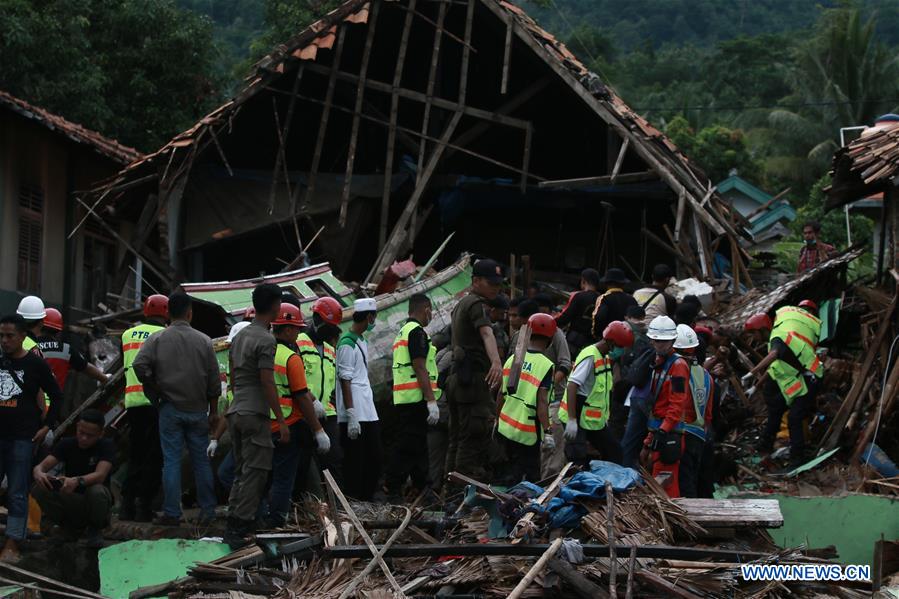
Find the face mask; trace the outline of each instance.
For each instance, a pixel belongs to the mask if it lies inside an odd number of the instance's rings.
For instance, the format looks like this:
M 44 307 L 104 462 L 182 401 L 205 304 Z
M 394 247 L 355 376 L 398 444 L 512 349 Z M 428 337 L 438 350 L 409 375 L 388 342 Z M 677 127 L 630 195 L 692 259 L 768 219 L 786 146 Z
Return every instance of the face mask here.
M 371 323 L 367 326 L 366 331 L 369 332 L 373 331 L 375 327 L 375 323 Z
M 806 245 L 815 245 L 816 241 L 814 238 L 812 239 L 805 239 L 804 241 Z
M 616 360 L 623 356 L 624 352 L 624 348 L 618 347 L 614 347 L 616 348 L 612 349 L 609 355 L 610 356 L 612 360 Z

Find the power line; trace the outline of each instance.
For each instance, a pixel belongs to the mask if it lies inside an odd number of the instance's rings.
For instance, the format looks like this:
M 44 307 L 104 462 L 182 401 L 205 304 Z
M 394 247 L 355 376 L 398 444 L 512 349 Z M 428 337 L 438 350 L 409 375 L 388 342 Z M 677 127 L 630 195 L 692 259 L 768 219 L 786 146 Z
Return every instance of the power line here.
M 899 99 L 883 99 L 881 100 L 868 100 L 856 102 L 849 101 L 837 102 L 815 102 L 762 105 L 744 105 L 726 106 L 722 107 L 718 106 L 700 106 L 673 108 L 671 107 L 634 107 L 633 110 L 640 111 L 676 112 L 693 111 L 713 111 L 717 112 L 726 111 L 741 111 L 751 109 L 799 108 L 803 107 L 824 106 L 835 106 L 861 104 L 899 104 Z

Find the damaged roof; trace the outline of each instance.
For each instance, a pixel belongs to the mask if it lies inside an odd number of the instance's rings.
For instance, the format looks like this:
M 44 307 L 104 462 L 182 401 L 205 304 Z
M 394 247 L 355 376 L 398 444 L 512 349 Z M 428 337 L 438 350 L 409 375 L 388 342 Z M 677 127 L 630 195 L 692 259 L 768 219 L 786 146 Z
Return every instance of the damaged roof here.
M 833 182 L 828 191 L 827 208 L 833 208 L 857 200 L 865 198 L 884 190 L 889 182 L 895 183 L 899 167 L 899 122 L 889 119 L 879 120 L 875 126 L 865 129 L 861 136 L 835 152 L 831 173 Z
M 5 106 L 24 118 L 35 121 L 48 129 L 59 133 L 76 143 L 88 146 L 98 153 L 122 165 L 126 165 L 140 159 L 142 155 L 138 150 L 124 145 L 97 132 L 89 129 L 27 102 L 4 91 L 0 90 L 0 105 Z
M 700 214 L 703 221 L 717 234 L 735 234 L 727 216 L 728 206 L 715 191 L 708 179 L 675 145 L 670 139 L 635 112 L 607 85 L 584 65 L 565 45 L 539 26 L 521 7 L 505 0 L 481 0 L 482 4 L 503 21 L 560 76 L 623 138 L 630 140 L 632 147 L 677 194 L 685 197 Z M 235 116 L 242 104 L 284 73 L 288 62 L 298 60 L 315 60 L 320 49 L 330 49 L 334 42 L 337 25 L 341 22 L 367 23 L 370 0 L 348 0 L 333 11 L 275 49 L 256 64 L 243 89 L 232 99 L 215 109 L 189 129 L 176 136 L 162 148 L 132 163 L 109 186 L 115 185 L 128 178 L 127 174 L 162 157 L 167 161 L 180 149 L 196 148 L 211 127 L 226 124 Z

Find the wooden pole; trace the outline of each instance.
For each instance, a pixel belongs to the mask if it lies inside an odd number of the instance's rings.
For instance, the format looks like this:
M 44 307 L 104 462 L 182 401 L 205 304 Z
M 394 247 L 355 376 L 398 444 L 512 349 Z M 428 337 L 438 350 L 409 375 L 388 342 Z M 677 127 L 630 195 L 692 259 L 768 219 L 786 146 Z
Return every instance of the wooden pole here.
M 504 45 L 504 50 L 502 76 L 500 88 L 500 92 L 502 95 L 506 95 L 508 88 L 508 83 L 511 58 L 512 38 L 514 22 L 511 18 L 506 21 L 506 35 Z
M 409 508 L 403 507 L 406 512 L 404 519 L 373 558 L 360 573 L 355 576 L 339 596 L 339 599 L 346 599 L 352 595 L 356 588 L 371 572 L 384 556 L 386 552 L 394 542 L 404 531 L 411 521 L 412 512 Z
M 607 521 L 607 532 L 609 548 L 610 571 L 609 586 L 609 594 L 612 599 L 617 599 L 617 560 L 615 544 L 614 515 L 614 494 L 611 482 L 606 481 L 605 488 L 607 507 L 606 517 Z
M 350 519 L 374 557 L 377 561 L 389 583 L 398 593 L 400 597 L 405 597 L 401 587 L 397 582 L 371 538 L 366 531 L 333 477 L 327 469 L 323 473 L 327 483 L 333 490 Z
M 563 540 L 561 537 L 555 540 L 515 587 L 508 597 L 508 599 L 519 599 L 527 588 L 533 581 L 544 569 L 548 561 L 555 556 L 561 547 Z
M 447 10 L 447 3 L 441 2 L 438 8 L 438 15 L 434 43 L 429 70 L 428 82 L 426 89 L 426 99 L 421 131 L 422 137 L 420 141 L 417 176 L 423 169 L 427 144 L 424 136 L 428 134 L 429 123 L 437 69 L 439 61 L 439 56 L 442 43 L 444 23 Z
M 632 599 L 633 593 L 633 585 L 634 573 L 636 568 L 637 546 L 631 546 L 630 550 L 628 566 L 628 571 L 626 591 L 625 599 Z
M 516 281 L 517 277 L 516 256 L 513 252 L 510 255 L 510 279 L 510 299 L 514 299 L 517 295 Z
M 527 292 L 532 282 L 531 275 L 530 259 L 530 255 L 522 255 L 523 275 L 523 294 L 526 298 Z
M 408 42 L 409 34 L 415 10 L 416 0 L 409 0 L 409 6 L 405 18 L 404 25 L 391 92 L 391 110 L 390 110 L 384 181 L 382 196 L 379 229 L 379 249 L 384 250 L 387 242 L 387 227 L 388 223 L 395 148 L 397 122 L 398 118 L 399 96 L 398 92 L 401 82 Z
M 302 62 L 298 67 L 297 75 L 294 81 L 288 105 L 287 113 L 282 126 L 277 110 L 277 105 L 273 95 L 273 106 L 279 140 L 279 147 L 276 154 L 272 177 L 272 184 L 269 195 L 269 215 L 273 212 L 275 201 L 277 183 L 279 172 L 283 167 L 284 171 L 285 181 L 288 191 L 288 197 L 292 197 L 288 175 L 288 168 L 286 158 L 286 145 L 301 80 L 304 69 L 304 65 Z
M 630 138 L 625 138 L 622 144 L 611 174 L 611 184 L 614 184 L 616 181 L 622 165 L 625 156 L 627 151 L 630 144 Z

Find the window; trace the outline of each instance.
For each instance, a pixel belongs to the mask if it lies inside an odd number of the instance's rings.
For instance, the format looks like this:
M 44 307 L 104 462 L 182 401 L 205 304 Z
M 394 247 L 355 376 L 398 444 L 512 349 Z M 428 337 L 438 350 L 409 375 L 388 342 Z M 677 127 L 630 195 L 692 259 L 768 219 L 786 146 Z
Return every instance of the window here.
M 40 294 L 41 257 L 43 225 L 43 215 L 44 193 L 42 188 L 36 185 L 22 184 L 19 191 L 19 212 L 18 227 L 19 231 L 18 250 L 17 287 L 20 291 L 36 294 Z
M 85 222 L 83 237 L 82 290 L 81 307 L 91 311 L 96 310 L 98 305 L 109 301 L 108 295 L 111 290 L 112 280 L 118 267 L 116 260 L 115 243 L 107 237 L 105 232 L 93 218 Z M 133 286 L 124 292 L 133 295 Z M 119 289 L 113 292 L 118 293 L 123 290 Z

